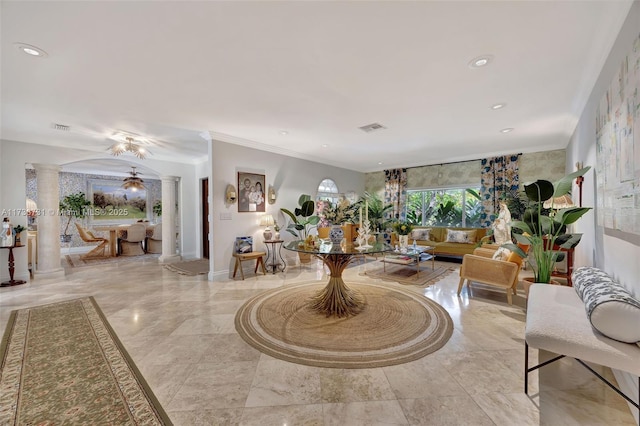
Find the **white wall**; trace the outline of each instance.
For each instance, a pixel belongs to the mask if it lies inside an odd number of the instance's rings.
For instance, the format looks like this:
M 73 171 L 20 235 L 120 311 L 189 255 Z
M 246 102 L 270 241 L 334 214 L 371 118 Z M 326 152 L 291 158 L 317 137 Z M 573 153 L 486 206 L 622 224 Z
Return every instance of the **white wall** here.
M 266 204 L 266 213 L 271 213 L 281 226 L 287 223 L 279 208 L 283 207 L 292 210 L 296 207 L 299 196 L 304 193 L 315 196 L 319 183 L 326 177 L 333 178 L 341 192 L 354 191 L 359 195 L 363 195 L 365 175 L 362 173 L 277 154 L 217 141 L 213 141 L 212 154 L 212 179 L 209 183 L 213 194 L 212 207 L 212 222 L 213 250 L 211 254 L 211 269 L 215 275 L 228 274 L 233 265 L 232 260 L 232 249 L 236 236 L 254 236 L 254 250 L 264 250 L 262 239 L 263 228 L 258 225 L 262 213 L 239 213 L 237 203 L 225 205 L 225 191 L 228 184 L 232 184 L 237 187 L 237 171 L 265 174 L 265 191 L 273 185 L 278 198 L 274 205 Z M 282 250 L 289 267 L 296 260 L 293 253 Z M 282 230 L 281 237 L 289 242 L 294 237 Z M 220 220 L 222 213 L 229 213 L 232 220 Z
M 95 152 L 2 140 L 0 147 L 0 181 L 2 185 L 0 193 L 0 209 L 25 208 L 26 189 L 25 166 L 32 163 L 56 164 L 61 165 L 73 162 L 102 158 L 111 158 L 106 154 L 102 155 Z M 197 246 L 199 237 L 194 226 L 198 221 L 198 190 L 196 179 L 195 166 L 190 164 L 174 163 L 150 159 L 140 160 L 132 157 L 129 162 L 145 164 L 144 166 L 157 172 L 159 176 L 176 176 L 181 178 L 180 191 L 181 246 L 183 257 L 196 257 L 198 253 Z M 26 250 L 15 250 L 14 254 L 16 258 L 16 279 L 28 279 L 27 258 Z M 4 249 L 0 255 L 0 276 L 4 281 L 9 272 L 1 265 L 6 265 L 7 259 L 7 253 Z M 26 227 L 26 217 L 10 217 L 14 225 L 19 223 Z
M 595 127 L 597 106 L 617 72 L 623 57 L 631 52 L 633 40 L 638 37 L 640 30 L 640 2 L 636 1 L 632 6 L 628 16 L 613 46 L 581 117 L 567 150 L 567 171 L 575 171 L 575 163 L 579 161 L 594 167 L 596 163 L 596 150 Z M 603 227 L 598 227 L 594 213 L 591 212 L 576 224 L 576 232 L 583 232 L 583 237 L 576 249 L 576 266 L 594 265 L 603 269 L 632 291 L 640 299 L 640 261 L 640 247 L 612 236 L 605 235 Z M 583 188 L 583 206 L 596 206 L 596 174 L 602 171 L 592 169 L 585 177 Z M 628 374 L 616 372 L 615 376 L 625 392 L 638 398 L 638 379 Z M 632 409 L 634 416 L 638 417 L 638 410 Z

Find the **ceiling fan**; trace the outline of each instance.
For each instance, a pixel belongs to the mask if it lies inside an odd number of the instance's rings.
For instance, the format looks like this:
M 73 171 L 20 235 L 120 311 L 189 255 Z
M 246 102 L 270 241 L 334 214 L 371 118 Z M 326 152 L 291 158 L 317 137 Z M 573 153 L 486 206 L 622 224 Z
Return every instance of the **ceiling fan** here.
M 144 181 L 137 176 L 142 173 L 136 172 L 136 167 L 132 165 L 132 170 L 128 173 L 132 176 L 126 177 L 123 181 L 122 188 L 126 189 L 130 189 L 133 191 L 142 190 L 146 189 L 144 185 Z

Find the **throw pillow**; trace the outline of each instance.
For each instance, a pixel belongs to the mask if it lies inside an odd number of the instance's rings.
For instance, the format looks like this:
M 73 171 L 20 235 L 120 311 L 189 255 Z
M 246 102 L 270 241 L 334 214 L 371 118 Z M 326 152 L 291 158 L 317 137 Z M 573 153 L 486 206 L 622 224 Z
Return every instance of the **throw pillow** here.
M 475 243 L 475 238 L 476 230 L 457 230 L 447 229 L 447 233 L 446 242 L 463 243 L 471 244 Z
M 429 229 L 414 229 L 410 234 L 410 240 L 429 240 L 430 238 L 430 234 Z
M 621 284 L 614 281 L 605 273 L 597 268 L 589 267 L 583 267 L 575 271 L 572 277 L 578 295 L 582 295 L 587 315 L 593 327 L 602 334 L 612 339 L 628 343 L 640 342 L 640 327 L 636 326 L 640 323 L 640 301 L 636 300 Z

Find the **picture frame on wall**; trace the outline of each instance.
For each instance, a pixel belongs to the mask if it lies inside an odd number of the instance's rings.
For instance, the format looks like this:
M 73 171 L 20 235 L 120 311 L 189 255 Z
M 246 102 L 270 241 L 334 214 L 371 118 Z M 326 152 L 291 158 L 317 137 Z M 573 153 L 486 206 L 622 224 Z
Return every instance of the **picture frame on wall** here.
M 252 173 L 238 172 L 237 174 L 238 202 L 238 212 L 265 212 L 265 175 Z

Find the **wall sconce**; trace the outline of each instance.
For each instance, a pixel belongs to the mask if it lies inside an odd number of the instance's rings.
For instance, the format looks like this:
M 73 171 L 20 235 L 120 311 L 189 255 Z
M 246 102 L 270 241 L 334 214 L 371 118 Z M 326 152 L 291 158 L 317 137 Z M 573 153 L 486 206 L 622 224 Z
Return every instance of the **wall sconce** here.
M 274 189 L 273 186 L 270 186 L 268 192 L 268 203 L 270 204 L 274 204 L 276 201 L 276 194 Z
M 231 204 L 235 203 L 237 199 L 237 194 L 236 189 L 233 184 L 229 184 L 226 189 L 225 196 L 227 204 Z

